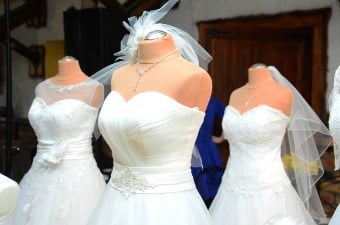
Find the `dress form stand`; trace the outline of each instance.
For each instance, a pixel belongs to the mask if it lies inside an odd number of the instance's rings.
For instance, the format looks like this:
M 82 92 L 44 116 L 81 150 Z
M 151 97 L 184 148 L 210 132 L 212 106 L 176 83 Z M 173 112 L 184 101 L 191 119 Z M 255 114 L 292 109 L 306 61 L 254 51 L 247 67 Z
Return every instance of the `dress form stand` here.
M 156 91 L 164 94 L 189 107 L 198 107 L 201 111 L 205 111 L 210 98 L 212 87 L 211 79 L 209 75 L 206 71 L 182 58 L 177 50 L 172 36 L 163 32 L 153 32 L 147 39 L 143 40 L 138 43 L 138 51 L 136 59 L 136 63 L 132 63 L 120 68 L 114 72 L 111 81 L 111 89 L 118 92 L 127 100 L 141 92 L 150 91 Z M 128 77 L 126 74 L 132 74 Z
M 314 185 L 316 183 L 309 166 L 320 162 L 320 154 L 327 148 L 329 141 L 329 135 L 327 129 L 293 85 L 273 66 L 265 66 L 261 64 L 256 64 L 248 68 L 248 82 L 243 86 L 235 90 L 231 96 L 222 121 L 223 137 L 228 141 L 230 153 L 226 167 L 218 193 L 209 209 L 216 225 L 242 225 L 246 224 L 259 225 L 286 224 L 303 224 L 316 225 L 315 220 L 324 218 L 325 215 Z M 285 163 L 287 158 L 291 159 L 293 165 Z M 311 155 L 313 155 L 313 161 L 309 160 Z M 319 177 L 323 172 L 321 167 Z
M 14 211 L 18 197 L 19 193 L 19 187 L 17 183 L 9 178 L 1 174 L 0 175 L 0 225 L 12 225 L 13 223 L 14 215 Z
M 28 118 L 36 136 L 37 142 L 37 150 L 30 167 L 20 182 L 20 193 L 15 213 L 15 225 L 39 225 L 46 224 L 51 225 L 70 224 L 85 225 L 103 190 L 105 182 L 93 154 L 93 139 L 99 108 L 103 100 L 103 86 L 97 81 L 89 78 L 82 71 L 77 60 L 72 57 L 64 57 L 58 61 L 58 73 L 53 77 L 40 82 L 35 89 L 35 97 L 28 112 Z

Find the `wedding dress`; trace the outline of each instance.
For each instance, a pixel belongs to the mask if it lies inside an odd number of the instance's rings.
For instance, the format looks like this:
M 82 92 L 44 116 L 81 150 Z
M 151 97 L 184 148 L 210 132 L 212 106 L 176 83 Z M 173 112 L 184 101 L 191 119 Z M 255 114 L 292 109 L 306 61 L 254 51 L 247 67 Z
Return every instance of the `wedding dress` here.
M 105 181 L 98 168 L 92 153 L 91 139 L 98 113 L 98 107 L 92 105 L 94 94 L 98 88 L 102 88 L 101 84 L 93 80 L 87 80 L 75 85 L 65 86 L 56 86 L 48 79 L 39 84 L 36 88 L 36 96 L 30 108 L 28 115 L 30 123 L 34 130 L 38 140 L 37 151 L 31 167 L 20 182 L 21 191 L 16 211 L 16 224 L 39 225 L 67 225 L 81 225 L 85 224 L 105 186 Z
M 296 192 L 285 171 L 281 158 L 281 146 L 290 118 L 279 110 L 266 105 L 260 105 L 242 114 L 230 105 L 226 107 L 225 114 L 222 123 L 224 137 L 228 140 L 230 148 L 230 155 L 220 188 L 210 208 L 213 219 L 216 225 L 248 225 L 281 224 L 274 221 L 286 219 L 293 222 L 285 224 L 296 224 L 307 225 L 316 224 L 313 220 Z
M 172 225 L 176 224 L 185 225 L 211 225 L 212 223 L 210 215 L 197 190 L 190 169 L 192 153 L 197 134 L 205 114 L 196 108 L 190 108 L 159 92 L 151 91 L 142 92 L 127 100 L 122 97 L 119 92 L 113 91 L 106 97 L 98 121 L 100 130 L 105 140 L 111 148 L 114 161 L 113 171 L 109 182 L 88 224 L 99 225 Z
M 336 209 L 332 216 L 331 221 L 330 219 L 329 225 L 336 225 L 340 224 L 340 204 L 339 204 Z
M 335 163 L 335 170 L 339 170 L 340 168 L 340 134 L 340 79 L 340 66 L 339 66 L 336 71 L 334 77 L 334 82 L 330 97 L 330 106 L 329 108 L 330 112 L 329 123 L 329 127 L 331 134 L 333 138 L 334 149 Z M 333 215 L 331 220 L 330 225 L 340 224 L 340 205 L 338 205 Z

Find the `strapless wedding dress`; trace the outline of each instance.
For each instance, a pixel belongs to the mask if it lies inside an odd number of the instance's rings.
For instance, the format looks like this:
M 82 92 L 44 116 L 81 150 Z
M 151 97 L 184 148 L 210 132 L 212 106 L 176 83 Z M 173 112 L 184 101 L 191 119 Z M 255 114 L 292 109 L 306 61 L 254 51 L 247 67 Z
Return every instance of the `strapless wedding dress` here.
M 230 148 L 230 154 L 220 188 L 210 208 L 215 225 L 261 225 L 282 224 L 277 221 L 291 221 L 285 224 L 312 225 L 316 224 L 309 214 L 290 181 L 285 171 L 281 158 L 281 144 L 290 118 L 277 109 L 264 105 L 260 105 L 242 114 L 231 106 L 227 106 L 225 112 L 222 123 L 224 137 L 228 140 Z
M 196 108 L 190 108 L 161 93 L 150 91 L 140 93 L 126 101 L 118 92 L 113 91 L 107 96 L 99 116 L 99 128 L 105 140 L 111 148 L 114 161 L 113 171 L 109 182 L 90 220 L 89 224 L 94 225 L 207 225 L 213 225 L 210 215 L 199 194 L 195 187 L 190 168 L 191 162 L 191 157 L 198 131 L 202 123 L 205 114 Z
M 339 170 L 340 168 L 340 113 L 340 66 L 339 66 L 336 71 L 334 77 L 334 79 L 333 90 L 331 91 L 329 113 L 329 126 L 330 132 L 333 138 L 334 149 L 335 163 L 335 170 Z M 338 205 L 335 211 L 332 216 L 331 220 L 329 224 L 331 225 L 335 225 L 340 224 L 340 205 Z

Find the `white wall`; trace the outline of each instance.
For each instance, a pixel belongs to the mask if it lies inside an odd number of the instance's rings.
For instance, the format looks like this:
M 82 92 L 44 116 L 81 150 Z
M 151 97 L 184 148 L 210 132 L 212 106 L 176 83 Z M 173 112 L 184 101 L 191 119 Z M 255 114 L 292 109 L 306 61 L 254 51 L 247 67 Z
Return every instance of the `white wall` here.
M 335 70 L 340 63 L 340 5 L 338 0 L 260 0 L 181 0 L 178 10 L 172 10 L 161 22 L 170 24 L 176 26 L 185 30 L 197 39 L 198 35 L 197 22 L 248 15 L 270 14 L 298 10 L 306 10 L 329 7 L 332 7 L 332 15 L 330 19 L 328 35 L 328 70 L 327 79 L 329 84 L 328 91 L 333 82 L 333 75 Z M 63 27 L 62 12 L 71 6 L 78 8 L 81 6 L 81 0 L 70 0 L 66 1 L 60 0 L 48 0 L 48 23 L 46 28 L 37 29 L 27 29 L 24 25 L 16 29 L 12 32 L 12 36 L 26 45 L 37 44 L 42 44 L 46 41 L 63 39 Z M 33 79 L 28 76 L 28 60 L 13 51 L 12 55 L 13 61 L 13 103 L 15 116 L 27 118 L 27 112 L 34 96 L 34 87 L 41 79 Z M 0 105 L 5 105 L 5 96 L 4 87 L 0 87 Z M 0 80 L 5 79 L 1 77 Z

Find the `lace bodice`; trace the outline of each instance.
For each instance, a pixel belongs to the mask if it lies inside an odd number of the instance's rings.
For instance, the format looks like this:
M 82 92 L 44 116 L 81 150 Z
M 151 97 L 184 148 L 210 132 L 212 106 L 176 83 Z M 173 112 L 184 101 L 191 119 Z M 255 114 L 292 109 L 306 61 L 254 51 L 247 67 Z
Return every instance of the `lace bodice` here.
M 100 114 L 98 123 L 101 133 L 112 150 L 112 154 L 115 162 L 128 166 L 147 167 L 173 167 L 173 166 L 186 168 L 190 167 L 192 151 L 197 134 L 204 117 L 204 113 L 195 108 L 189 108 L 179 103 L 173 99 L 161 93 L 149 91 L 138 94 L 131 99 L 127 101 L 117 92 L 113 91 L 107 97 L 104 103 Z
M 335 143 L 340 143 L 340 95 L 338 94 L 333 96 L 333 104 L 331 108 L 330 109 L 330 116 L 329 121 L 330 131 L 333 137 Z
M 89 147 L 91 143 L 92 134 L 94 129 L 98 111 L 98 108 L 93 105 L 94 98 L 98 98 L 95 93 L 100 94 L 102 99 L 102 85 L 96 81 L 88 80 L 78 84 L 69 86 L 57 86 L 52 84 L 49 80 L 45 80 L 36 86 L 36 96 L 29 110 L 28 117 L 30 123 L 34 130 L 38 140 L 38 155 L 43 152 L 50 154 L 43 157 L 48 161 L 59 161 L 66 150 L 71 151 L 90 151 Z M 51 155 L 52 152 L 56 154 Z
M 231 106 L 227 106 L 222 123 L 224 137 L 228 140 L 230 148 L 230 156 L 227 164 L 227 168 L 224 177 L 224 181 L 228 186 L 236 191 L 251 193 L 266 188 L 274 188 L 278 183 L 277 187 L 282 187 L 282 182 L 288 183 L 289 179 L 286 175 L 281 159 L 281 145 L 289 119 L 280 111 L 265 105 L 260 105 L 242 114 L 239 113 L 236 109 Z

